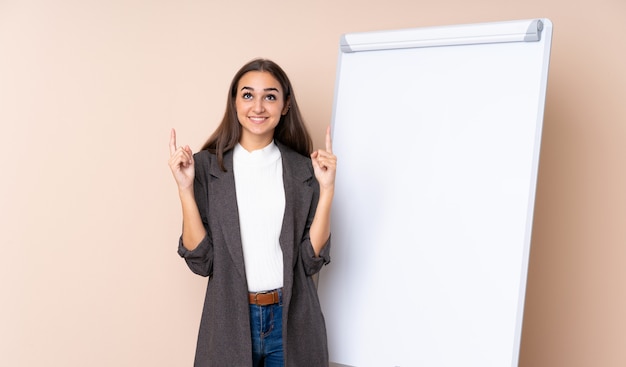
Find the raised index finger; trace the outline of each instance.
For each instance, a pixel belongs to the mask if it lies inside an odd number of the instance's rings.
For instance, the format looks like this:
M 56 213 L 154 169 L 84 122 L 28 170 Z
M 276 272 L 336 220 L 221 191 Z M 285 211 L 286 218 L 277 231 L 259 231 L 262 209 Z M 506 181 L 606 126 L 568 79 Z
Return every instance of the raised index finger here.
M 177 148 L 176 147 L 176 133 L 174 128 L 172 128 L 171 132 L 169 145 L 170 149 L 170 153 L 172 156 L 175 152 Z
M 330 126 L 328 126 L 326 132 L 326 137 L 325 141 L 326 149 L 327 152 L 332 153 L 332 141 L 330 133 Z

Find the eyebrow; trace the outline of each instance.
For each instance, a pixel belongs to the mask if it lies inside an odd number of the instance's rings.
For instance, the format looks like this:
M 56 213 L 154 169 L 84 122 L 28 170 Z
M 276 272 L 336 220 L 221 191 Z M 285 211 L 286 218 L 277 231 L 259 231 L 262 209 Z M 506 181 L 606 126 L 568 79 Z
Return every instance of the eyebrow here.
M 262 89 L 267 92 L 269 91 L 273 91 L 278 92 L 280 91 L 276 88 L 272 87 L 268 88 Z M 254 88 L 247 86 L 245 86 L 240 89 L 242 90 L 249 90 L 254 91 Z

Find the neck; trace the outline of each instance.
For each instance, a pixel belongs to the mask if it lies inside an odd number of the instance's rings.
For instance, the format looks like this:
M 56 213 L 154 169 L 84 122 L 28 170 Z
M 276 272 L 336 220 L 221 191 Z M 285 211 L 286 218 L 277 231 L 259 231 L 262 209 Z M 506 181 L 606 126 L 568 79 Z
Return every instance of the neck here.
M 273 137 L 266 138 L 252 139 L 245 139 L 242 137 L 239 142 L 242 147 L 249 152 L 250 152 L 264 148 L 269 145 L 272 141 Z

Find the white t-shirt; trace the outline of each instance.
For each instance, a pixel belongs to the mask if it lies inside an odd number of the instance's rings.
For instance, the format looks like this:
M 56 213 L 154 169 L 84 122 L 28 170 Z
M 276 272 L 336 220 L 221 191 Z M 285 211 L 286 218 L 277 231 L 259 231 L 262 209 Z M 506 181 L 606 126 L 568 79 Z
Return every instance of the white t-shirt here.
M 269 145 L 262 149 L 249 152 L 239 144 L 234 148 L 233 158 L 236 193 L 246 274 L 249 292 L 255 292 L 272 290 L 283 287 L 283 256 L 279 241 L 285 208 L 285 195 L 283 181 L 282 161 L 280 151 L 273 141 Z

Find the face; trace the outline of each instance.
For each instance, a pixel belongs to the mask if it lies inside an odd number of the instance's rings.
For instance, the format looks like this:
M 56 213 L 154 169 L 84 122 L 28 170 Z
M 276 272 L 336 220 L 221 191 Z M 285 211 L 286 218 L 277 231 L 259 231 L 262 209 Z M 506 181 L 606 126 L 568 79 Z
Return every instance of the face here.
M 238 120 L 242 127 L 242 132 L 240 140 L 240 144 L 248 150 L 260 149 L 270 143 L 273 138 L 274 130 L 278 124 L 282 115 L 286 114 L 288 110 L 288 105 L 285 101 L 284 91 L 279 82 L 269 72 L 251 71 L 243 75 L 238 83 L 235 99 L 235 103 Z

